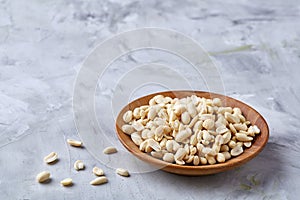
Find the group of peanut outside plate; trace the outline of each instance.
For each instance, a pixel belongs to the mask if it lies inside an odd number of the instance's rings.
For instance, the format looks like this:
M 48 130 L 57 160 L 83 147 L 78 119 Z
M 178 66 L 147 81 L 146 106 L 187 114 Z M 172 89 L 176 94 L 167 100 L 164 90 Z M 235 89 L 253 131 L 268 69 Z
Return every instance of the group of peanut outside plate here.
M 130 136 L 133 142 L 138 146 L 140 150 L 166 162 L 181 165 L 201 165 L 221 163 L 225 162 L 233 157 L 237 157 L 243 153 L 245 149 L 251 147 L 256 135 L 260 133 L 260 129 L 256 125 L 252 125 L 245 117 L 242 113 L 240 108 L 234 107 L 235 108 L 222 106 L 222 101 L 218 98 L 208 99 L 194 95 L 183 98 L 172 98 L 161 95 L 156 95 L 150 100 L 148 105 L 144 105 L 125 112 L 123 116 L 124 123 L 121 128 L 122 131 Z
M 89 182 L 92 185 L 100 185 L 108 182 L 108 180 L 104 173 L 104 172 L 101 168 L 95 167 L 94 167 L 92 171 L 94 175 L 99 176 L 96 178 Z M 40 173 L 36 176 L 36 180 L 40 183 L 45 183 L 49 182 L 50 178 L 50 172 L 48 171 L 44 171 Z M 48 164 L 55 164 L 58 160 L 58 154 L 55 152 L 51 152 L 50 154 L 44 157 L 44 162 Z M 80 170 L 84 170 L 85 166 L 82 160 L 76 160 L 74 164 L 74 169 L 78 171 Z M 82 147 L 82 143 L 83 142 L 75 140 L 69 139 L 68 138 L 67 143 L 74 147 Z M 72 186 L 74 181 L 70 178 L 66 178 L 59 182 L 63 186 Z M 117 174 L 126 177 L 130 176 L 128 171 L 122 168 L 117 168 L 116 171 Z M 103 153 L 108 154 L 116 153 L 118 150 L 114 147 L 108 147 L 103 150 Z

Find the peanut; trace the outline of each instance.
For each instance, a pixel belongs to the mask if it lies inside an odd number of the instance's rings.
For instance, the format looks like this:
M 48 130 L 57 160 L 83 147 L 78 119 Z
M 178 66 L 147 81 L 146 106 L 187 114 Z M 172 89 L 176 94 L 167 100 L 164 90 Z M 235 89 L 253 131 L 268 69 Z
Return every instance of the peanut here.
M 43 183 L 49 180 L 50 176 L 50 172 L 46 171 L 44 171 L 40 173 L 36 176 L 36 179 L 39 183 Z
M 74 164 L 74 167 L 77 171 L 82 170 L 86 167 L 85 166 L 84 164 L 81 160 L 77 160 Z
M 104 155 L 105 154 L 112 154 L 117 152 L 117 149 L 115 147 L 111 146 L 107 147 L 103 150 Z
M 96 167 L 94 167 L 92 171 L 95 175 L 99 176 L 103 176 L 104 175 L 104 171 L 100 168 Z
M 57 153 L 53 152 L 50 153 L 50 154 L 44 157 L 44 162 L 48 164 L 53 163 L 56 161 L 57 161 L 58 157 Z
M 116 171 L 117 174 L 121 176 L 127 177 L 130 176 L 129 172 L 125 169 L 121 168 L 117 168 Z
M 100 177 L 98 177 L 91 181 L 90 184 L 93 185 L 100 185 L 108 182 L 107 178 L 104 176 Z
M 60 182 L 62 186 L 70 186 L 74 183 L 72 183 L 72 179 L 71 178 L 67 178 L 65 179 L 64 179 Z
M 71 139 L 67 139 L 67 143 L 68 143 L 72 146 L 77 147 L 81 147 L 82 146 L 82 142 L 80 141 L 75 140 Z

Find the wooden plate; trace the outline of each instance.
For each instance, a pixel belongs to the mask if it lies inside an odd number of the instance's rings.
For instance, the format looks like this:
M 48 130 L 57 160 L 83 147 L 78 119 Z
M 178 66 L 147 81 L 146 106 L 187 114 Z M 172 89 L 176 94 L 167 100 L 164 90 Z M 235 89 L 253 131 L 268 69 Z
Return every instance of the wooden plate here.
M 262 151 L 268 140 L 269 136 L 269 129 L 267 124 L 264 118 L 255 110 L 246 104 L 230 97 L 218 94 L 211 93 L 199 91 L 165 91 L 167 92 L 162 92 L 148 95 L 135 100 L 123 108 L 119 114 L 116 121 L 116 129 L 118 137 L 122 144 L 134 155 L 140 159 L 158 168 L 168 172 L 177 174 L 194 176 L 198 175 L 202 175 L 213 174 L 229 170 L 237 167 L 245 163 L 253 158 L 258 155 L 258 153 Z M 214 98 L 216 97 L 220 98 L 225 106 L 236 107 L 240 108 L 243 114 L 253 125 L 257 125 L 261 132 L 260 134 L 256 136 L 252 145 L 250 148 L 246 148 L 244 152 L 240 156 L 233 158 L 229 160 L 224 163 L 220 163 L 212 165 L 201 165 L 197 166 L 183 165 L 171 164 L 161 160 L 157 159 L 146 153 L 140 151 L 138 147 L 133 142 L 129 136 L 123 132 L 122 132 L 121 128 L 124 123 L 122 117 L 124 113 L 128 110 L 132 110 L 137 107 L 148 104 L 149 101 L 153 96 L 160 94 L 174 98 L 182 98 L 193 95 L 193 94 L 200 97 L 210 98 Z

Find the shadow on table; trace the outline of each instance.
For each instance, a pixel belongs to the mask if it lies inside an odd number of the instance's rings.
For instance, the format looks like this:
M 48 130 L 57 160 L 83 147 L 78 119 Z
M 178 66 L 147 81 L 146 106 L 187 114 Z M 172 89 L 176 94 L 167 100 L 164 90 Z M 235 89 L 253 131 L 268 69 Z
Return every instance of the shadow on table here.
M 284 156 L 281 149 L 284 147 L 274 143 L 268 143 L 262 152 L 255 158 L 238 168 L 218 174 L 194 177 L 176 175 L 161 171 L 156 171 L 152 177 L 157 179 L 163 185 L 167 185 L 176 191 L 183 191 L 186 193 L 203 195 L 203 192 L 214 192 L 217 196 L 217 193 L 222 191 L 222 196 L 227 199 L 234 199 L 250 193 L 255 194 L 261 197 L 266 196 L 269 190 L 274 190 L 274 183 L 277 183 L 284 179 L 283 167 L 284 163 Z

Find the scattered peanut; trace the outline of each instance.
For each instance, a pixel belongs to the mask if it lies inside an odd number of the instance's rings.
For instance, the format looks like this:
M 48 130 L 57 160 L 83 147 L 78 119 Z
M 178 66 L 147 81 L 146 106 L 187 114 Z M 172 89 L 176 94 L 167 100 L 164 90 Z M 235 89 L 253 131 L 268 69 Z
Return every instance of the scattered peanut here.
M 121 168 L 117 168 L 116 171 L 117 174 L 122 176 L 126 177 L 130 176 L 129 172 L 126 170 Z
M 82 170 L 86 167 L 85 166 L 83 162 L 84 161 L 78 160 L 74 163 L 74 167 L 77 171 Z
M 98 177 L 91 181 L 90 184 L 93 185 L 100 185 L 108 182 L 107 178 L 104 176 L 100 177 Z
M 53 152 L 50 153 L 50 154 L 44 157 L 44 162 L 50 164 L 51 163 L 55 163 L 53 162 L 57 161 L 58 157 L 57 153 Z
M 103 151 L 104 154 L 112 154 L 117 152 L 117 149 L 115 147 L 109 146 L 111 147 L 106 147 Z
M 138 146 L 141 151 L 145 152 L 158 159 L 161 159 L 166 162 L 181 165 L 187 164 L 194 165 L 202 165 L 220 163 L 224 162 L 243 153 L 245 148 L 249 148 L 253 143 L 255 135 L 260 133 L 260 129 L 255 125 L 253 125 L 244 117 L 240 108 L 223 107 L 221 99 L 217 98 L 209 99 L 193 95 L 182 99 L 166 97 L 160 95 L 156 95 L 149 101 L 149 105 L 144 105 L 128 111 L 124 113 L 123 120 L 125 123 L 122 127 L 122 131 L 130 136 L 133 142 Z M 117 169 L 118 174 L 122 174 L 129 175 L 127 171 L 122 169 Z
M 97 167 L 94 167 L 93 170 L 92 170 L 95 175 L 99 176 L 103 176 L 104 175 L 104 171 L 101 169 Z
M 47 182 L 45 181 L 49 180 L 50 176 L 50 172 L 46 171 L 44 171 L 40 173 L 36 176 L 36 180 L 40 183 Z
M 72 179 L 71 178 L 67 178 L 65 179 L 60 182 L 62 186 L 70 186 L 74 183 L 72 183 Z
M 78 147 L 82 147 L 82 142 L 80 141 L 75 140 L 71 139 L 67 139 L 67 144 L 68 142 L 71 146 Z

